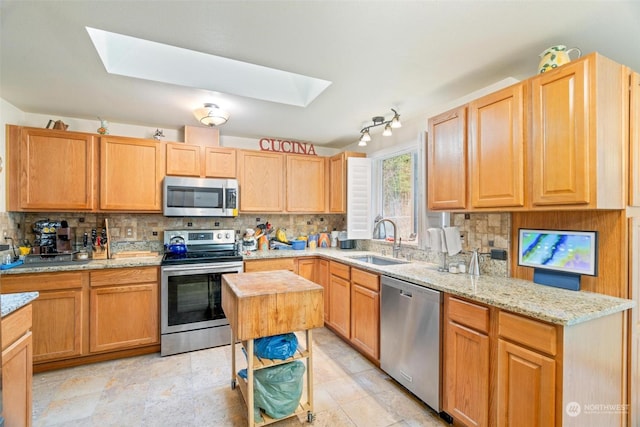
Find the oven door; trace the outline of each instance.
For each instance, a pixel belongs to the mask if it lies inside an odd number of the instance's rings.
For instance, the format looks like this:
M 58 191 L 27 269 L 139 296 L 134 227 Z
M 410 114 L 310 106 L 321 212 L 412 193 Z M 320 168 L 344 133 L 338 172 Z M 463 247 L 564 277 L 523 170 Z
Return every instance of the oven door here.
M 161 267 L 161 333 L 165 334 L 226 325 L 228 322 L 222 309 L 221 298 L 221 285 L 222 275 L 228 273 L 238 273 L 243 271 L 242 262 L 229 262 L 225 263 L 192 264 L 168 266 Z

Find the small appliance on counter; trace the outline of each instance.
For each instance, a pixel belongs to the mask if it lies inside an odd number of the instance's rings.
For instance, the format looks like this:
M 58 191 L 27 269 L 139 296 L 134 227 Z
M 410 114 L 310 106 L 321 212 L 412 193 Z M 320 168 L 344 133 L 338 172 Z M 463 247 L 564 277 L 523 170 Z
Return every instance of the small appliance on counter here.
M 355 240 L 349 239 L 348 240 L 348 235 L 346 231 L 341 231 L 338 236 L 338 244 L 340 249 L 354 249 L 355 247 Z
M 34 244 L 31 249 L 31 253 L 24 256 L 24 264 L 55 263 L 73 261 L 73 249 L 74 235 L 73 231 L 68 225 L 67 221 L 53 221 L 48 219 L 36 221 L 32 227 L 35 237 Z

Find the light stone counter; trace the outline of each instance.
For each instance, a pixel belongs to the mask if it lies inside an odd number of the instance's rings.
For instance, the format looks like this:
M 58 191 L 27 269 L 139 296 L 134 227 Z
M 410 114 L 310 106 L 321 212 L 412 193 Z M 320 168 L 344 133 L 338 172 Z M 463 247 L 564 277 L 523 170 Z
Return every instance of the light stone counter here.
M 288 250 L 257 251 L 244 256 L 244 260 L 307 256 L 320 256 L 374 272 L 390 276 L 433 289 L 467 298 L 475 301 L 552 323 L 568 326 L 580 323 L 632 308 L 636 305 L 634 301 L 583 291 L 573 291 L 536 284 L 528 280 L 490 276 L 472 276 L 468 274 L 455 274 L 437 271 L 438 265 L 422 262 L 413 261 L 409 263 L 385 266 L 380 266 L 354 260 L 350 258 L 365 255 L 381 255 L 372 252 L 332 249 L 308 250 Z
M 100 269 L 133 267 L 152 266 L 160 266 L 162 256 L 154 256 L 150 257 L 137 257 L 112 259 L 81 261 L 72 261 L 64 263 L 56 263 L 51 265 L 43 264 L 36 266 L 32 264 L 25 264 L 6 270 L 2 270 L 0 275 L 35 273 L 44 273 L 68 271 L 91 270 Z
M 39 294 L 38 292 L 26 292 L 22 293 L 18 293 L 4 294 L 0 295 L 1 317 L 8 315 L 26 305 L 30 303 L 37 298 L 38 298 Z
M 629 309 L 635 306 L 634 301 L 583 291 L 572 291 L 540 285 L 525 280 L 493 276 L 484 276 L 474 277 L 467 274 L 456 274 L 437 272 L 438 265 L 416 261 L 399 265 L 381 266 L 358 261 L 351 258 L 364 255 L 381 255 L 372 252 L 331 248 L 310 250 L 275 250 L 250 252 L 243 255 L 245 261 L 264 259 L 317 256 L 389 276 L 448 293 L 555 324 L 570 325 L 581 323 L 593 319 Z M 150 266 L 160 266 L 162 256 L 114 259 L 33 267 L 29 266 L 21 266 L 2 271 L 1 275 L 133 267 Z

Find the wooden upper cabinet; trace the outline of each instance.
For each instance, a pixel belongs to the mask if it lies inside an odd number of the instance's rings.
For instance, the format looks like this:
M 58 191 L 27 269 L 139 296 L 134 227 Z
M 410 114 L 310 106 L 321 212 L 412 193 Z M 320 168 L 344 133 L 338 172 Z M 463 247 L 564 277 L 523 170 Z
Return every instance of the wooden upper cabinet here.
M 351 157 L 365 157 L 367 154 L 354 152 L 343 152 L 333 156 L 328 159 L 328 180 L 329 196 L 328 211 L 332 213 L 346 213 L 347 197 L 347 159 Z
M 90 134 L 45 129 L 29 128 L 7 125 L 7 165 L 8 175 L 7 210 L 12 211 L 30 210 L 47 211 L 89 211 L 95 209 L 95 201 L 97 177 L 97 138 Z
M 167 175 L 200 177 L 202 172 L 201 159 L 201 151 L 202 147 L 195 145 L 173 142 L 168 142 L 166 145 L 166 173 Z
M 162 212 L 162 182 L 165 172 L 165 156 L 162 144 L 158 141 L 152 140 L 108 136 L 100 138 L 100 210 Z
M 430 118 L 428 122 L 427 165 L 428 189 L 428 207 L 433 210 L 454 209 L 463 209 L 467 207 L 467 145 L 466 120 L 467 110 L 464 106 Z
M 325 179 L 326 160 L 324 157 L 295 155 L 286 155 L 286 210 L 290 212 L 325 212 L 325 193 L 326 186 Z
M 628 68 L 594 53 L 531 79 L 531 172 L 532 186 L 531 203 L 533 207 L 558 207 L 563 205 L 574 209 L 579 208 L 622 209 L 626 201 L 626 144 L 628 136 Z
M 284 202 L 285 156 L 278 153 L 244 150 L 238 150 L 238 171 L 240 211 L 247 212 L 282 212 L 284 208 Z
M 511 207 L 524 207 L 524 84 L 517 84 L 473 101 L 468 105 L 469 115 L 469 171 L 472 208 Z
M 236 178 L 237 161 L 236 160 L 236 150 L 232 148 L 214 147 L 204 147 L 204 176 L 211 178 Z
M 166 144 L 166 175 L 217 178 L 236 178 L 236 150 L 232 148 L 214 147 L 172 142 Z

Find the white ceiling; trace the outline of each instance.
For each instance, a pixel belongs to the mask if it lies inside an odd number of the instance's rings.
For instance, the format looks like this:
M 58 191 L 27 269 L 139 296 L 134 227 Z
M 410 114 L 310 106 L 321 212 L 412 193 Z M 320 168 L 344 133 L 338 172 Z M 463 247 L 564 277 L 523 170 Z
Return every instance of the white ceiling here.
M 110 1 L 0 0 L 1 27 L 0 66 L 0 96 L 24 112 L 92 119 L 100 117 L 109 121 L 178 130 L 185 125 L 198 125 L 191 111 L 206 102 L 213 102 L 230 111 L 231 119 L 219 129 L 222 135 L 282 138 L 335 147 L 343 147 L 359 139 L 359 130 L 378 114 L 390 119 L 392 107 L 397 108 L 404 121 L 423 117 L 440 105 L 508 77 L 522 79 L 535 75 L 541 51 L 555 44 L 580 47 L 584 53 L 597 51 L 640 72 L 640 1 L 268 1 Z M 305 108 L 107 73 L 87 33 L 86 26 L 331 81 L 331 85 Z

